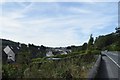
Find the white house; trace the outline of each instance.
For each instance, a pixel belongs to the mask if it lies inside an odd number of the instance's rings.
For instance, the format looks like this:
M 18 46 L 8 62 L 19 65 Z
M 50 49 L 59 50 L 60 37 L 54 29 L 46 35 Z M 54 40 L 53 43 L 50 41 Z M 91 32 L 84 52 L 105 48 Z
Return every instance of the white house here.
M 15 54 L 9 46 L 7 46 L 4 48 L 4 52 L 8 55 L 8 60 L 16 61 L 15 60 Z
M 46 54 L 47 57 L 54 56 L 52 52 L 53 51 L 48 51 Z

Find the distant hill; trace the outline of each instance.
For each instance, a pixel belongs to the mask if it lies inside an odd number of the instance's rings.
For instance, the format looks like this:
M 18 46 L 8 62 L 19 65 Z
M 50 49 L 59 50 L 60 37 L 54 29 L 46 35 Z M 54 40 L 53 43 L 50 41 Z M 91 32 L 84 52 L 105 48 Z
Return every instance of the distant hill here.
M 48 48 L 42 45 L 41 46 L 37 46 L 33 44 L 28 44 L 28 45 L 23 43 L 15 42 L 10 40 L 2 39 L 0 39 L 1 40 L 2 40 L 2 62 L 5 63 L 7 62 L 7 56 L 4 51 L 3 51 L 6 46 L 9 46 L 13 51 L 16 55 L 16 58 L 18 54 L 26 52 L 28 53 L 28 51 L 31 55 L 31 58 L 42 57 L 44 57 L 46 54 L 46 48 Z

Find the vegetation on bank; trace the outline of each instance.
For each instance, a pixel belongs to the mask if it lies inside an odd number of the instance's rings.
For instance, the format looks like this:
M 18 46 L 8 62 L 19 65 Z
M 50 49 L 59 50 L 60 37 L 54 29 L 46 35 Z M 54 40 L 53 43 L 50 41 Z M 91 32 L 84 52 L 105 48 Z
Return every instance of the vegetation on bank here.
M 87 53 L 87 51 L 76 52 L 70 53 L 66 55 L 58 55 L 50 57 L 36 58 L 30 60 L 30 58 L 25 56 L 24 54 L 24 58 L 23 56 L 21 60 L 18 57 L 17 63 L 9 64 L 5 64 L 3 67 L 3 77 L 6 78 L 70 78 L 68 77 L 73 78 L 87 78 L 87 76 L 89 72 L 89 71 L 92 67 L 96 61 L 97 57 L 95 55 L 100 53 L 101 52 L 96 50 L 90 51 L 90 49 Z M 47 58 L 62 58 L 59 60 L 50 60 Z
M 87 78 L 87 76 L 89 72 L 90 68 L 91 69 L 95 62 L 97 58 L 94 54 L 90 55 L 92 54 L 87 54 L 83 55 L 79 55 L 63 58 L 60 60 L 48 60 L 47 58 L 43 58 L 33 61 L 34 62 L 28 65 L 22 64 L 7 64 L 3 66 L 3 71 L 4 69 L 3 76 L 5 78 Z
M 96 59 L 94 55 L 91 55 L 87 54 L 85 55 L 80 55 L 74 56 L 63 58 L 60 60 L 51 60 L 45 59 L 45 60 L 41 62 L 42 61 L 37 61 L 36 63 L 32 63 L 28 69 L 28 70 L 25 71 L 24 76 L 26 78 L 87 78 L 87 76 L 89 72 L 89 71 L 94 63 L 95 63 Z

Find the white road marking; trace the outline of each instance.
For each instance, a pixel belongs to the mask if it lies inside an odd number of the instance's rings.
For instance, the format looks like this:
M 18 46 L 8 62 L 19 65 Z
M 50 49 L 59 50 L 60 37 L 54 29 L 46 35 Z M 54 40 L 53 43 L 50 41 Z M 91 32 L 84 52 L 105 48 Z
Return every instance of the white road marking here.
M 118 63 L 114 61 L 111 57 L 106 54 L 105 55 L 116 64 L 119 69 L 120 69 L 120 65 L 118 65 Z

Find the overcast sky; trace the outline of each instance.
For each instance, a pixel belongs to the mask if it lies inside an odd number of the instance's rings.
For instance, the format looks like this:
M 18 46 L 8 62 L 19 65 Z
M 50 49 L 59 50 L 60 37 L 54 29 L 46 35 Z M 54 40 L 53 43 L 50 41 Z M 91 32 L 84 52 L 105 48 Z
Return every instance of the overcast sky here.
M 115 27 L 117 27 L 118 23 L 118 3 L 116 2 L 5 2 L 1 4 L 0 3 L 0 8 L 2 8 L 2 12 L 0 16 L 0 22 L 2 22 L 2 25 L 0 25 L 0 30 L 1 28 L 0 34 L 0 38 L 8 39 L 19 42 L 26 43 L 32 43 L 38 45 L 43 45 L 53 47 L 65 46 L 72 45 L 80 45 L 88 41 L 90 34 L 93 34 L 94 37 L 101 35 L 110 33 L 115 31 Z

